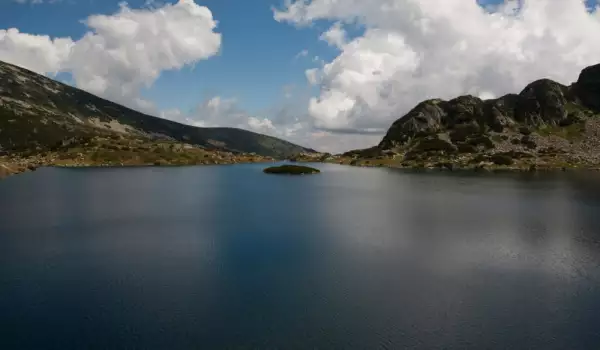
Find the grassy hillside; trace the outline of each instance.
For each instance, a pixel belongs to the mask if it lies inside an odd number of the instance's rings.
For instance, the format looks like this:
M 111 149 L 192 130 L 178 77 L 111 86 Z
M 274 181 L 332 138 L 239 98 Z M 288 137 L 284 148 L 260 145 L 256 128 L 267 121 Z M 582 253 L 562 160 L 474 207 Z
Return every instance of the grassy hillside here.
M 41 151 L 47 150 L 72 137 L 88 137 L 101 134 L 118 134 L 126 137 L 176 141 L 210 149 L 240 153 L 255 153 L 259 155 L 283 158 L 296 153 L 314 151 L 280 139 L 244 130 L 232 128 L 199 128 L 147 115 L 106 100 L 32 72 L 0 61 L 0 152 L 4 154 Z

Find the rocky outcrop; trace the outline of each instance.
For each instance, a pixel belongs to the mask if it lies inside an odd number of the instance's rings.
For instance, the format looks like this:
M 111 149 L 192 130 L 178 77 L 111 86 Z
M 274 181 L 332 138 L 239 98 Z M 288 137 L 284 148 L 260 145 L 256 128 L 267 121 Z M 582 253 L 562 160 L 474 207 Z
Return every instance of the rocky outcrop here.
M 439 100 L 429 100 L 419 104 L 404 117 L 396 121 L 390 128 L 386 136 L 381 142 L 378 147 L 380 149 L 387 149 L 394 148 L 395 146 L 404 144 L 413 138 L 422 135 L 426 135 L 437 132 L 441 127 L 442 121 L 446 116 L 446 112 L 442 105 L 443 101 Z
M 596 111 L 600 110 L 600 64 L 583 69 L 574 88 L 575 94 L 580 100 L 582 104 L 588 108 Z
M 514 118 L 516 122 L 535 128 L 545 125 L 559 125 L 568 115 L 566 106 L 569 101 L 566 97 L 568 90 L 565 86 L 547 79 L 542 79 L 530 84 L 519 94 L 514 111 Z
M 510 94 L 494 99 L 484 101 L 474 96 L 461 96 L 448 101 L 433 99 L 422 102 L 392 124 L 382 141 L 375 147 L 364 150 L 357 150 L 345 153 L 341 158 L 351 157 L 357 165 L 362 163 L 424 167 L 435 167 L 440 164 L 453 164 L 452 168 L 496 166 L 535 169 L 547 167 L 552 168 L 578 167 L 589 168 L 600 167 L 600 64 L 583 70 L 576 83 L 566 86 L 548 79 L 543 79 L 530 83 L 518 94 Z
M 466 142 L 468 138 L 491 132 L 501 133 L 508 129 L 514 129 L 518 126 L 537 128 L 544 126 L 550 126 L 569 125 L 578 120 L 578 111 L 569 109 L 569 105 L 576 105 L 576 99 L 572 97 L 568 88 L 551 80 L 543 79 L 530 84 L 518 95 L 507 95 L 497 99 L 483 101 L 475 96 L 462 96 L 449 101 L 435 100 L 429 100 L 421 103 L 406 115 L 395 122 L 379 145 L 382 150 L 404 145 L 412 139 L 441 132 L 448 132 L 453 143 Z

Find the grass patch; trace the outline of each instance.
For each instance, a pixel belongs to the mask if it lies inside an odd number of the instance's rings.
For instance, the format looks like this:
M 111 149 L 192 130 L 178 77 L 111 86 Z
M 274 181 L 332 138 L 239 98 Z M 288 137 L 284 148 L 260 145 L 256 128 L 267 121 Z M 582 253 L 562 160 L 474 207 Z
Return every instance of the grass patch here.
M 565 109 L 567 113 L 570 113 L 583 112 L 587 110 L 583 107 L 577 104 L 570 102 L 565 104 Z
M 558 126 L 546 126 L 538 129 L 538 133 L 542 136 L 557 136 L 563 138 L 567 140 L 576 140 L 582 137 L 582 135 L 585 131 L 585 123 L 576 123 L 571 125 L 562 127 Z

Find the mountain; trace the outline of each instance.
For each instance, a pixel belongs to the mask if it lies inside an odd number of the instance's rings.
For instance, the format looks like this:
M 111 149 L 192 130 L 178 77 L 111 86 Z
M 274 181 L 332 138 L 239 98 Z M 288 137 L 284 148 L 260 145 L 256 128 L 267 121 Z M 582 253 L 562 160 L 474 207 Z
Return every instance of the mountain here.
M 314 151 L 277 138 L 235 128 L 199 128 L 144 114 L 16 66 L 0 61 L 0 154 L 29 153 L 46 151 L 72 138 L 89 138 L 94 136 L 112 134 L 127 137 L 179 142 L 194 145 L 202 148 L 237 153 L 254 153 L 258 155 L 282 158 L 301 152 L 310 153 Z
M 416 168 L 455 168 L 478 169 L 490 168 L 537 169 L 600 168 L 600 64 L 583 69 L 576 83 L 566 86 L 548 79 L 542 79 L 529 84 L 520 94 L 509 94 L 496 99 L 485 100 L 472 96 L 461 96 L 449 101 L 435 99 L 422 102 L 393 123 L 379 144 L 369 149 L 351 151 L 334 157 L 324 156 L 329 161 L 361 165 L 386 166 Z M 305 158 L 317 159 L 320 155 L 306 155 Z

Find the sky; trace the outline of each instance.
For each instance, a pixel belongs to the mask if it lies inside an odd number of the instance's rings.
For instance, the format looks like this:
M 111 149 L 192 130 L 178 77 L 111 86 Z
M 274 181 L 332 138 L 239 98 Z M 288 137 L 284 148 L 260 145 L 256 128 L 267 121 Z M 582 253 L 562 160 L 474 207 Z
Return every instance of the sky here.
M 467 93 L 486 99 L 521 91 L 529 82 L 548 77 L 567 85 L 575 81 L 582 68 L 600 62 L 600 13 L 597 0 L 308 0 L 177 0 L 168 1 L 134 0 L 127 2 L 107 0 L 0 0 L 0 60 L 15 64 L 149 114 L 197 126 L 231 126 L 271 135 L 322 151 L 336 153 L 377 144 L 389 126 L 422 100 L 436 97 L 448 99 Z

